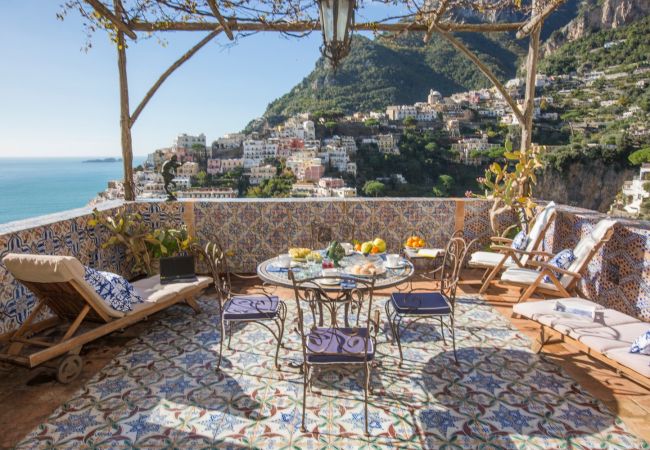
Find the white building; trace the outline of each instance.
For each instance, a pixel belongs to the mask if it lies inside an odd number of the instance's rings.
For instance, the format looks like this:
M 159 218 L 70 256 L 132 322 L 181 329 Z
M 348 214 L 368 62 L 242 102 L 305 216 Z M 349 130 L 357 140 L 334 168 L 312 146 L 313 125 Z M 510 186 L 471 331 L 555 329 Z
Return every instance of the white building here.
M 386 110 L 386 114 L 389 120 L 398 121 L 402 121 L 408 117 L 412 117 L 415 118 L 417 114 L 417 109 L 412 105 L 395 105 L 393 106 L 388 106 Z
M 234 198 L 238 197 L 238 192 L 231 188 L 210 188 L 208 189 L 193 189 L 183 192 L 180 196 L 181 199 L 204 199 L 227 198 Z
M 180 148 L 191 149 L 194 144 L 202 145 L 204 148 L 206 145 L 206 136 L 202 133 L 197 136 L 193 136 L 184 133 L 179 135 L 174 139 L 173 148 L 176 149 Z
M 250 169 L 250 185 L 257 185 L 264 181 L 272 178 L 276 175 L 277 171 L 276 167 L 272 165 L 265 165 L 261 166 L 255 166 Z
M 312 197 L 316 196 L 318 188 L 315 184 L 311 183 L 294 183 L 292 186 L 291 195 L 298 197 Z
M 458 143 L 452 144 L 451 149 L 459 153 L 459 159 L 466 162 L 473 158 L 470 156 L 472 152 L 486 152 L 494 148 L 498 148 L 499 146 L 495 144 L 490 144 L 488 141 L 487 135 L 483 134 L 480 138 L 474 137 L 466 137 L 459 140 Z
M 650 197 L 650 193 L 644 189 L 644 184 L 645 184 L 650 182 L 650 163 L 643 163 L 640 169 L 639 175 L 632 180 L 624 182 L 623 188 L 622 190 L 625 204 L 624 209 L 628 212 L 634 214 L 638 214 L 643 200 Z
M 315 125 L 313 121 L 309 120 L 301 120 L 304 118 L 299 116 L 295 116 L 290 118 L 283 124 L 277 127 L 274 135 L 279 138 L 296 138 L 306 140 L 311 140 L 315 139 Z
M 332 190 L 332 196 L 337 197 L 344 198 L 355 197 L 357 196 L 357 192 L 356 188 L 348 187 L 340 187 L 342 188 L 337 188 Z
M 342 147 L 330 145 L 325 146 L 327 163 L 324 159 L 324 164 L 329 164 L 331 168 L 332 168 L 340 172 L 347 172 L 347 165 L 350 160 L 347 151 Z
M 185 190 L 190 188 L 191 186 L 190 176 L 177 176 L 171 181 L 176 184 L 176 188 L 180 190 Z
M 220 151 L 233 149 L 241 147 L 242 144 L 246 137 L 243 133 L 230 133 L 219 138 L 212 143 L 212 149 L 213 153 L 217 153 Z
M 399 149 L 398 149 L 395 137 L 393 134 L 387 133 L 389 134 L 382 134 L 374 136 L 377 145 L 380 152 L 386 154 L 399 154 Z
M 278 146 L 277 142 L 275 142 L 264 140 L 258 140 L 248 139 L 243 142 L 243 149 L 244 168 L 250 168 L 256 166 L 268 158 L 277 158 Z
M 442 101 L 443 97 L 440 92 L 436 91 L 432 89 L 429 94 L 427 100 L 430 105 L 433 105 L 438 104 Z

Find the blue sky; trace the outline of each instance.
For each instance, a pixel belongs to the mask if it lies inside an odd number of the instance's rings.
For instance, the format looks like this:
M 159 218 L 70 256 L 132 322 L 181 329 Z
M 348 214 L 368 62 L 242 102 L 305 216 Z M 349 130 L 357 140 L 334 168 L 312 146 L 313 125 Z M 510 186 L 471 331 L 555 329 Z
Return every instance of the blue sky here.
M 116 52 L 104 32 L 96 32 L 92 48 L 88 53 L 82 51 L 85 39 L 79 15 L 69 15 L 63 23 L 55 18 L 61 2 L 36 0 L 1 0 L 0 5 L 0 59 L 3 63 L 0 69 L 0 157 L 29 156 L 120 156 L 119 109 Z M 175 135 L 182 132 L 194 134 L 204 132 L 210 141 L 224 133 L 241 130 L 249 120 L 262 114 L 269 102 L 286 92 L 312 70 L 319 55 L 320 32 L 303 39 L 290 39 L 271 33 L 244 38 L 234 47 L 228 47 L 224 34 L 202 49 L 167 80 L 142 113 L 133 129 L 134 154 L 143 155 L 157 148 L 170 145 Z M 201 33 L 166 33 L 168 46 L 163 47 L 153 39 L 141 39 L 127 50 L 131 108 L 135 107 L 149 87 L 166 68 L 205 34 Z

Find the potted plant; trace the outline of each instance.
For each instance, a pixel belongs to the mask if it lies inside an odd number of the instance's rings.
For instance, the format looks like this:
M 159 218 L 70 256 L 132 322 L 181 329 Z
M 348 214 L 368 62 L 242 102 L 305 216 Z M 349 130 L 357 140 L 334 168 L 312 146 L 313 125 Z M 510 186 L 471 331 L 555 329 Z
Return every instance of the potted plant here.
M 89 222 L 89 226 L 93 227 L 99 225 L 105 227 L 112 235 L 107 241 L 102 244 L 102 248 L 121 246 L 125 247 L 127 259 L 132 262 L 131 271 L 136 276 L 143 273 L 150 277 L 158 272 L 160 258 L 174 255 L 180 253 L 190 251 L 194 240 L 190 235 L 185 224 L 178 228 L 163 228 L 152 230 L 143 222 L 140 214 L 128 212 L 125 208 L 120 208 L 111 216 L 97 210 L 93 209 L 93 218 Z

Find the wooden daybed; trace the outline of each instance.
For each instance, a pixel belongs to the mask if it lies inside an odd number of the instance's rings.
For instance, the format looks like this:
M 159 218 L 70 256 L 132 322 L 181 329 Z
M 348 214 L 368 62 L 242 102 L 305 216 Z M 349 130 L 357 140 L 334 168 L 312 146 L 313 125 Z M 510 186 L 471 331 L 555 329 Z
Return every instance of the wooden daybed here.
M 132 311 L 125 313 L 112 309 L 84 279 L 84 267 L 75 257 L 22 254 L 8 254 L 3 259 L 3 263 L 16 279 L 27 287 L 38 299 L 37 305 L 21 326 L 15 331 L 3 336 L 4 347 L 0 352 L 0 360 L 26 366 L 31 368 L 65 355 L 59 362 L 56 378 L 63 383 L 70 382 L 81 373 L 82 363 L 79 353 L 83 345 L 119 329 L 125 328 L 177 303 L 185 302 L 196 311 L 201 311 L 194 297 L 209 286 L 213 280 L 209 277 L 198 277 L 195 282 L 160 285 L 159 275 L 132 283 L 143 298 L 143 303 L 134 305 Z M 43 313 L 48 310 L 53 314 L 53 318 Z
M 650 330 L 650 323 L 644 322 L 613 309 L 608 309 L 588 300 L 577 298 L 570 298 L 566 300 L 599 310 L 596 320 L 554 310 L 556 301 L 548 300 L 520 303 L 513 306 L 513 316 L 527 318 L 541 324 L 540 333 L 533 345 L 533 351 L 540 352 L 545 344 L 555 342 L 566 342 L 615 369 L 619 374 L 623 375 L 645 387 L 650 389 L 650 355 L 628 352 L 632 344 L 643 332 Z

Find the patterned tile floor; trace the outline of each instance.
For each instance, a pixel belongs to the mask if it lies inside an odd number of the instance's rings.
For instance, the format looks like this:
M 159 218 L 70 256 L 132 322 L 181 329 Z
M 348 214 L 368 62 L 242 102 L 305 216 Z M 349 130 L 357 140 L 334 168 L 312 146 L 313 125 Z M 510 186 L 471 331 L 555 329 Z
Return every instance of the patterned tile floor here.
M 650 448 L 648 444 L 631 434 L 621 422 L 558 367 L 527 350 L 531 342 L 494 309 L 477 298 L 466 296 L 458 302 L 457 316 L 458 367 L 453 362 L 453 353 L 442 343 L 437 325 L 422 322 L 404 337 L 405 365 L 399 369 L 397 348 L 388 343 L 385 332 L 380 332 L 378 350 L 379 367 L 372 373 L 373 394 L 370 399 L 370 438 L 363 435 L 363 394 L 358 373 L 322 372 L 307 399 L 307 434 L 300 431 L 302 376 L 287 363 L 300 357 L 297 333 L 287 333 L 280 372 L 273 367 L 273 344 L 267 331 L 250 324 L 233 334 L 233 351 L 226 350 L 221 372 L 214 369 L 218 347 L 217 319 L 214 300 L 206 296 L 201 301 L 204 312 L 196 316 L 187 308 L 180 305 L 158 316 L 147 332 L 127 344 L 121 353 L 46 421 L 30 433 L 19 446 L 23 448 L 61 447 L 220 448 L 428 448 Z M 293 321 L 294 304 L 290 300 L 288 323 Z

